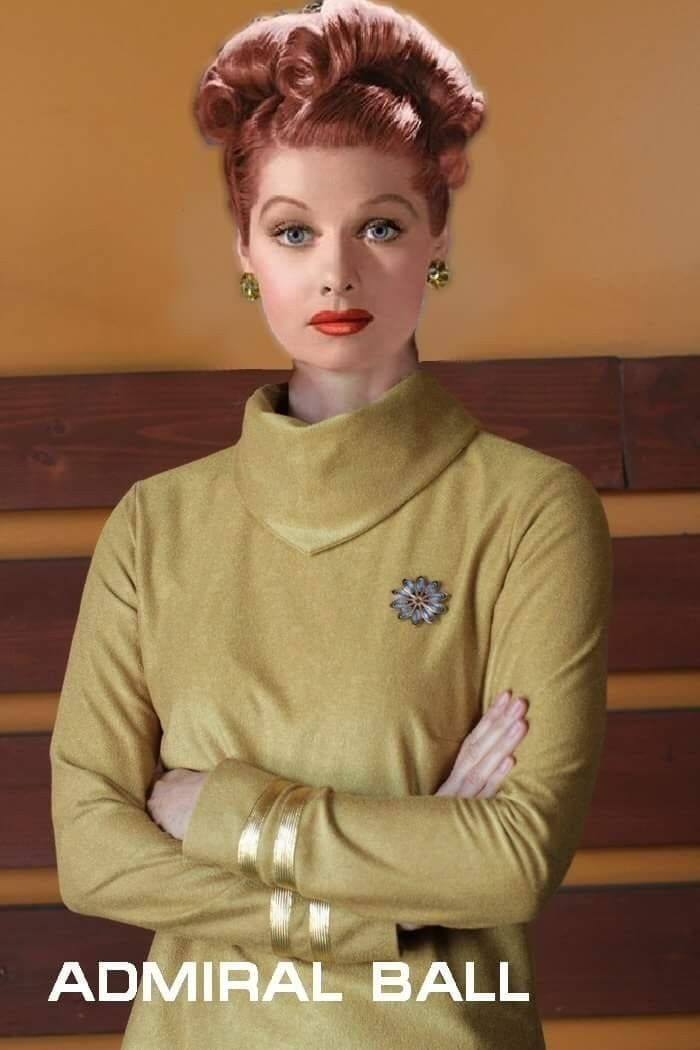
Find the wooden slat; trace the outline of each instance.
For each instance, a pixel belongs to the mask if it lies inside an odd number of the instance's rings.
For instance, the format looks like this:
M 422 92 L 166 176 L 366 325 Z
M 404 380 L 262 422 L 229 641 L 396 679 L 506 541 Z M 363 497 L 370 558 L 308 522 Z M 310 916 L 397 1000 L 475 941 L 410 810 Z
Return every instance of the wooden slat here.
M 70 994 L 53 1003 L 46 1000 L 65 960 L 78 960 L 96 996 L 98 961 L 129 961 L 139 966 L 147 956 L 154 932 L 129 925 L 76 914 L 59 905 L 0 908 L 0 967 L 4 973 L 12 975 L 12 979 L 0 982 L 0 1036 L 9 1036 L 124 1031 L 132 1003 L 126 1002 L 87 1002 L 78 994 Z
M 245 402 L 256 386 L 287 379 L 288 370 L 234 370 L 1 377 L 0 382 L 0 417 L 4 422 L 0 464 L 0 509 L 26 509 L 112 506 L 134 480 L 191 461 L 237 441 Z M 700 354 L 649 358 L 592 357 L 422 362 L 489 430 L 575 464 L 601 489 L 698 489 L 700 485 Z
M 700 711 L 679 709 L 668 711 L 620 712 L 608 713 L 604 749 L 599 774 L 581 844 L 583 848 L 650 846 L 677 844 L 700 844 Z
M 611 889 L 559 891 L 544 909 L 534 926 L 536 989 L 540 1012 L 544 1018 L 689 1013 L 697 1009 L 698 939 L 700 935 L 700 885 L 663 887 L 616 887 Z M 97 960 L 127 960 L 139 968 L 147 955 L 153 934 L 137 927 L 73 913 L 62 907 L 0 908 L 0 964 L 14 979 L 0 983 L 0 1036 L 119 1031 L 126 1023 L 131 1003 L 85 1002 L 74 994 L 50 1004 L 46 998 L 65 959 L 78 960 L 93 990 L 97 988 Z
M 543 1028 L 547 1050 L 590 1050 L 592 1046 L 604 1050 L 696 1050 L 700 1047 L 700 1014 L 682 1015 L 650 1015 L 639 1018 L 624 1016 L 612 1018 L 597 1018 L 560 1020 L 550 1019 L 544 1021 Z M 79 1045 L 74 1050 L 89 1050 Z M 37 1050 L 53 1050 L 49 1047 Z M 0 1050 L 4 1049 L 0 1042 Z
M 60 691 L 90 559 L 86 558 L 58 558 L 52 559 L 0 560 L 0 693 L 28 691 Z
M 44 1035 L 25 1037 L 14 1037 L 0 1038 L 0 1050 L 120 1050 L 123 1039 L 123 1032 L 111 1034 L 91 1034 L 85 1035 L 78 1033 L 67 1035 Z M 627 1050 L 626 1046 L 619 1046 L 616 1050 Z M 645 1047 L 637 1046 L 634 1050 L 645 1050 Z M 682 1046 L 676 1050 L 685 1050 Z
M 664 847 L 632 847 L 577 850 L 561 884 L 565 888 L 586 888 L 616 885 L 673 884 L 700 883 L 700 846 L 668 846 Z M 0 905 L 63 904 L 56 867 L 0 867 Z
M 289 370 L 234 370 L 0 377 L 0 416 L 3 420 L 3 441 L 0 447 L 0 510 L 113 506 L 134 481 L 209 454 L 238 441 L 245 402 L 256 387 L 289 378 Z M 487 429 L 575 464 L 600 488 L 621 490 L 624 486 L 619 358 L 611 357 L 574 357 L 525 360 L 422 362 L 423 366 L 459 397 Z
M 622 887 L 558 891 L 535 924 L 535 954 L 541 973 L 539 1001 L 542 1016 L 571 1016 L 691 1012 L 698 1009 L 698 991 L 700 923 L 700 884 L 689 886 L 661 887 Z
M 614 539 L 614 604 L 610 635 L 608 668 L 609 672 L 700 668 L 697 624 L 700 620 L 700 535 L 694 536 L 636 537 Z M 0 561 L 0 593 L 4 596 L 0 608 L 0 693 L 60 690 L 88 566 L 89 558 L 51 558 L 43 559 L 8 559 Z
M 3 833 L 0 837 L 0 868 L 26 868 L 56 866 L 56 859 L 51 814 L 50 786 L 51 776 L 49 755 L 50 733 L 0 735 L 0 811 L 3 815 Z
M 639 489 L 696 489 L 700 487 L 700 355 L 653 358 L 621 359 L 626 469 L 629 487 Z
M 619 358 L 614 357 L 559 358 L 426 362 L 424 366 L 474 414 L 485 428 L 506 438 L 574 464 L 600 489 L 613 490 L 624 488 L 620 372 Z
M 607 706 L 609 711 L 671 710 L 681 708 L 692 710 L 700 708 L 700 671 L 689 670 L 683 671 L 666 670 L 657 672 L 609 673 L 607 685 Z M 0 693 L 0 733 L 50 732 L 54 725 L 60 693 L 56 692 L 37 692 L 29 691 Z
M 614 540 L 614 611 L 611 625 L 609 671 L 630 671 L 697 668 L 700 664 L 699 626 L 700 622 L 700 535 L 678 535 L 671 537 L 632 537 Z
M 630 847 L 591 849 L 582 848 L 577 850 L 563 880 L 563 887 L 582 887 L 620 885 L 687 883 L 700 882 L 700 846 L 665 846 L 661 847 Z M 21 903 L 29 901 L 50 899 L 42 895 L 27 897 L 26 893 L 20 899 L 16 894 L 12 900 Z M 22 869 L 25 876 L 33 871 L 43 872 L 52 869 Z M 0 868 L 0 902 L 2 902 L 2 872 Z M 7 878 L 12 877 L 12 869 L 6 871 Z M 43 891 L 44 887 L 40 882 L 38 890 Z
M 641 710 L 678 708 L 697 709 L 700 705 L 700 671 L 690 670 L 670 670 L 614 673 L 608 674 L 607 687 L 607 702 L 608 710 Z M 16 728 L 36 729 L 43 728 L 36 719 L 24 727 L 17 724 Z M 6 725 L 11 723 L 11 712 L 7 712 Z M 53 717 L 49 724 L 53 725 Z
M 700 711 L 680 709 L 676 711 L 608 713 L 606 740 L 598 781 L 580 848 L 700 844 Z M 0 735 L 0 810 L 4 815 L 4 830 L 0 842 L 0 868 L 50 867 L 56 863 L 50 812 L 50 772 L 49 751 L 50 733 Z

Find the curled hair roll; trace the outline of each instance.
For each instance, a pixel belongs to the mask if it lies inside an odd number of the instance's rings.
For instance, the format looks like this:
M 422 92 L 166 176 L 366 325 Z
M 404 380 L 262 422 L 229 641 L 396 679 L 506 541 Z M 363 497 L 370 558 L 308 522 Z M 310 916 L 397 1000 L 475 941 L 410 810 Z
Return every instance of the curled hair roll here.
M 409 155 L 415 162 L 414 189 L 425 197 L 434 234 L 442 229 L 447 215 L 450 191 L 464 184 L 469 168 L 466 146 L 485 122 L 485 94 L 476 88 L 460 60 L 414 17 L 370 0 L 315 0 L 301 9 L 259 16 L 221 45 L 198 83 L 194 100 L 194 117 L 205 142 L 224 146 L 223 163 L 230 208 L 247 244 L 250 210 L 256 196 L 257 177 L 264 150 L 269 147 L 324 147 L 371 146 L 388 153 Z

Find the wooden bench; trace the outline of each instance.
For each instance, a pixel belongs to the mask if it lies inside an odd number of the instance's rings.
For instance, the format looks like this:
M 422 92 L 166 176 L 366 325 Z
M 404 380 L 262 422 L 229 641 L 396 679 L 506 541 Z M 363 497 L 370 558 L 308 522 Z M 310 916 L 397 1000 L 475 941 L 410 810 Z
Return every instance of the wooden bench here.
M 581 849 L 563 885 L 535 924 L 538 998 L 543 1019 L 639 1017 L 690 1019 L 700 1009 L 698 954 L 700 926 L 700 699 L 679 707 L 671 690 L 659 707 L 609 709 L 605 754 Z M 39 729 L 23 717 L 23 706 L 39 693 L 59 695 L 89 557 L 20 558 L 0 560 L 0 807 L 4 829 L 0 841 L 0 1049 L 5 1037 L 81 1033 L 71 1046 L 118 1046 L 120 1040 L 83 1042 L 86 1033 L 119 1033 L 125 1026 L 131 1003 L 85 1003 L 76 995 L 51 1004 L 45 999 L 65 958 L 78 959 L 94 988 L 98 959 L 144 960 L 153 936 L 151 931 L 68 912 L 58 897 L 50 813 L 49 722 Z M 245 401 L 257 386 L 286 379 L 288 371 L 235 370 L 32 376 L 0 379 L 0 510 L 13 511 L 112 507 L 135 480 L 209 454 L 238 440 Z M 423 363 L 488 429 L 577 465 L 602 493 L 700 489 L 700 356 L 652 358 L 590 357 Z M 700 670 L 700 533 L 614 537 L 615 593 L 609 652 L 610 675 Z M 613 877 L 627 856 L 642 864 L 641 876 Z M 64 1045 L 36 1040 L 35 1047 Z

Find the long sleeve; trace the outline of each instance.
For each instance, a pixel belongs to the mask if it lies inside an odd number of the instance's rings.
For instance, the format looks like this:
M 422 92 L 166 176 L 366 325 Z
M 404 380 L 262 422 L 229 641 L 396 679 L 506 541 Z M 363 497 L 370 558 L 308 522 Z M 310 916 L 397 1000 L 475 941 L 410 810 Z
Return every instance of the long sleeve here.
M 61 895 L 69 910 L 183 936 L 271 949 L 271 889 L 260 881 L 184 855 L 181 842 L 157 826 L 145 808 L 157 767 L 162 729 L 148 693 L 139 646 L 137 586 L 134 551 L 134 505 L 137 482 L 113 509 L 98 538 L 85 583 L 63 683 L 50 748 L 52 774 L 51 805 Z M 341 964 L 400 957 L 395 920 L 374 920 L 293 892 L 285 919 L 287 940 L 277 940 L 278 955 L 307 961 L 324 958 Z M 220 814 L 210 812 L 213 827 L 219 826 Z
M 307 897 L 322 897 L 366 917 L 460 928 L 478 928 L 531 921 L 561 883 L 580 840 L 597 775 L 605 731 L 608 628 L 612 593 L 612 545 L 604 509 L 594 486 L 575 468 L 560 462 L 520 495 L 513 519 L 507 566 L 494 607 L 482 689 L 483 710 L 507 687 L 528 698 L 528 732 L 515 751 L 515 765 L 491 800 L 428 795 L 374 798 L 289 781 L 266 807 L 262 827 L 254 815 L 275 774 L 234 758 L 226 758 L 208 776 L 183 841 L 183 852 L 194 859 L 214 861 L 234 872 L 254 869 L 265 885 L 289 887 Z M 228 800 L 224 821 L 216 821 L 224 798 Z

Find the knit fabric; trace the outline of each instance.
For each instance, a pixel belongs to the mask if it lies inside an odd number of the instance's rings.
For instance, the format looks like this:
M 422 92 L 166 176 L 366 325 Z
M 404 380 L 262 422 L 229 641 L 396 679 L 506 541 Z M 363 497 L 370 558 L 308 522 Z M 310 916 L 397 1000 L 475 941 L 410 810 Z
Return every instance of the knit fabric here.
M 312 424 L 284 414 L 287 384 L 265 384 L 246 401 L 241 437 L 234 446 L 134 483 L 109 515 L 96 544 L 80 605 L 51 742 L 52 808 L 61 894 L 69 909 L 155 930 L 149 957 L 171 984 L 185 962 L 196 971 L 196 996 L 143 1000 L 141 980 L 122 1046 L 128 1050 L 364 1050 L 368 1047 L 432 1050 L 544 1050 L 529 926 L 564 878 L 581 837 L 599 766 L 606 716 L 607 639 L 612 587 L 612 546 L 605 512 L 595 488 L 575 467 L 489 432 L 428 372 L 418 369 L 369 404 Z M 515 765 L 491 800 L 433 795 L 449 773 L 463 740 L 503 689 L 528 697 L 528 733 L 515 749 Z M 209 772 L 182 843 L 155 824 L 145 807 L 160 755 L 164 766 Z M 392 604 L 399 591 L 420 578 L 448 596 L 417 622 Z M 220 996 L 219 963 L 250 964 L 260 997 L 239 986 Z M 383 1002 L 373 982 L 373 964 L 385 962 L 385 975 L 411 982 L 407 999 Z M 322 975 L 322 991 L 342 993 L 339 1001 L 314 998 L 314 973 Z M 213 990 L 204 995 L 204 962 L 213 963 Z M 466 1002 L 469 972 L 474 990 L 489 995 Z M 428 975 L 434 981 L 422 1002 L 416 995 Z M 265 998 L 274 974 L 285 988 Z M 422 924 L 415 932 L 398 931 L 398 922 Z M 232 967 L 231 980 L 251 976 Z

